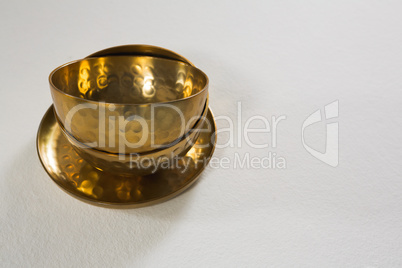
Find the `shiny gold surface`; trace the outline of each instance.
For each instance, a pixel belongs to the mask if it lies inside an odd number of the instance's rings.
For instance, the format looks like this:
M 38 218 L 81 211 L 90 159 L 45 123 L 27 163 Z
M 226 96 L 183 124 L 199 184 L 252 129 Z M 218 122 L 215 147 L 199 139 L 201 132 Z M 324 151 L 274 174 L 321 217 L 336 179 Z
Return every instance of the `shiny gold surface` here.
M 143 175 L 153 173 L 156 171 L 157 165 L 164 161 L 168 161 L 177 156 L 181 156 L 187 152 L 195 144 L 200 132 L 203 128 L 206 118 L 208 110 L 208 100 L 207 100 L 200 118 L 194 127 L 185 135 L 173 143 L 173 145 L 166 148 L 154 150 L 150 152 L 146 152 L 138 154 L 127 154 L 123 155 L 107 153 L 85 146 L 74 138 L 71 134 L 67 132 L 60 123 L 60 129 L 77 153 L 85 160 L 95 167 L 101 170 L 119 174 L 130 175 L 134 173 Z M 139 165 L 138 163 L 144 163 L 143 165 Z M 57 121 L 57 116 L 55 116 Z
M 190 65 L 194 66 L 190 61 L 175 52 L 171 51 L 167 49 L 155 46 L 150 45 L 138 44 L 130 44 L 132 45 L 127 45 L 111 47 L 94 53 L 85 58 L 95 57 L 116 56 L 128 55 L 135 56 L 150 56 L 167 59 L 179 61 L 183 62 Z
M 190 65 L 176 61 L 146 56 L 109 56 L 107 57 L 88 58 L 63 65 L 52 72 L 49 78 L 56 112 L 62 123 L 76 139 L 83 143 L 90 144 L 94 148 L 112 153 L 137 153 L 149 151 L 168 145 L 188 132 L 193 126 L 194 118 L 200 115 L 208 95 L 208 78 L 202 71 Z M 134 117 L 142 118 L 143 125 L 138 121 L 129 121 Z M 70 122 L 68 117 L 73 109 L 77 110 L 72 117 Z
M 101 171 L 91 166 L 77 154 L 62 133 L 57 123 L 51 106 L 45 114 L 39 127 L 37 139 L 37 148 L 40 159 L 45 169 L 53 180 L 66 192 L 79 199 L 94 205 L 117 208 L 138 207 L 159 203 L 167 200 L 177 195 L 194 183 L 207 164 L 214 151 L 216 140 L 216 128 L 213 116 L 209 109 L 206 120 L 210 123 L 210 131 L 200 133 L 195 146 L 189 150 L 176 167 L 161 170 L 154 174 L 146 176 L 120 176 Z

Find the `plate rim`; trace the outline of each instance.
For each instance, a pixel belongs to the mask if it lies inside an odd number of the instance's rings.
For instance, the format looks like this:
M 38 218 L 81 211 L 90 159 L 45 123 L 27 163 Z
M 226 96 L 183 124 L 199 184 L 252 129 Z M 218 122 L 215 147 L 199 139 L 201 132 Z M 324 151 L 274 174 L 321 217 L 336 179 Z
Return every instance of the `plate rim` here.
M 206 159 L 206 163 L 203 163 L 201 168 L 184 184 L 179 188 L 167 194 L 160 197 L 155 197 L 151 199 L 142 201 L 120 202 L 116 203 L 116 202 L 97 200 L 84 195 L 78 195 L 73 191 L 63 185 L 59 180 L 55 179 L 51 173 L 47 168 L 41 155 L 40 142 L 41 136 L 48 114 L 53 114 L 53 103 L 46 111 L 42 118 L 40 123 L 38 129 L 36 137 L 36 148 L 38 156 L 42 166 L 48 175 L 56 185 L 71 196 L 75 198 L 88 204 L 94 205 L 99 207 L 120 209 L 133 208 L 137 208 L 149 206 L 165 202 L 179 195 L 192 186 L 198 179 L 208 164 L 210 160 L 213 155 L 216 148 L 217 138 L 217 131 L 215 117 L 210 107 L 208 105 L 208 113 L 210 113 L 213 122 L 212 126 L 211 135 L 212 135 L 211 140 L 213 139 L 212 150 L 211 148 L 210 153 Z

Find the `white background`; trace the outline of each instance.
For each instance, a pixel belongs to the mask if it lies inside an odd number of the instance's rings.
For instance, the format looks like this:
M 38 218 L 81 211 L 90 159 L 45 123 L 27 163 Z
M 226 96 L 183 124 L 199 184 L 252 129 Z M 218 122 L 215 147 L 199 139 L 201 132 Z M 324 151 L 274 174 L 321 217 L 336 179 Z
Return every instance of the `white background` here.
M 401 106 L 402 70 L 402 5 L 400 1 L 250 1 L 238 2 L 196 1 L 3 1 L 0 5 L 0 72 L 1 76 L 0 119 L 0 267 L 189 267 L 402 267 L 402 250 Z M 41 118 L 52 102 L 48 85 L 48 74 L 59 65 L 111 46 L 135 43 L 158 45 L 183 54 L 210 77 L 210 105 L 216 115 L 227 115 L 236 120 L 238 101 L 243 105 L 243 123 L 248 117 L 258 114 L 266 117 L 286 115 L 287 119 L 279 123 L 277 148 L 253 149 L 245 145 L 216 150 L 215 156 L 233 158 L 235 153 L 261 157 L 272 151 L 286 159 L 287 169 L 241 169 L 207 168 L 196 185 L 180 196 L 162 204 L 141 209 L 115 210 L 95 207 L 81 202 L 62 192 L 50 179 L 40 164 L 35 147 L 35 137 Z M 333 168 L 316 159 L 305 150 L 301 142 L 301 125 L 310 114 L 339 99 L 339 167 Z M 312 147 L 322 150 L 325 146 L 325 123 L 306 129 L 306 140 Z M 256 136 L 255 141 L 270 141 L 270 136 Z M 226 126 L 223 121 L 217 124 L 221 128 Z M 226 134 L 222 134 L 219 139 L 223 142 Z

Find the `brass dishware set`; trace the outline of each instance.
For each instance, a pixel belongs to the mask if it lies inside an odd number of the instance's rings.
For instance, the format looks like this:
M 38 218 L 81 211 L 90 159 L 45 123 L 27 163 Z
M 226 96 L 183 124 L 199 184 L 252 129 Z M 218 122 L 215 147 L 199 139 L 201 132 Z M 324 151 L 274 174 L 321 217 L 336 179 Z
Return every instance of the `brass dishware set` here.
M 140 207 L 165 201 L 181 193 L 195 182 L 210 160 L 216 144 L 216 128 L 213 115 L 209 108 L 208 91 L 208 77 L 185 58 L 167 49 L 146 45 L 128 45 L 109 48 L 92 54 L 85 58 L 62 65 L 50 73 L 49 80 L 53 103 L 44 116 L 38 130 L 37 141 L 38 154 L 43 166 L 54 182 L 69 194 L 83 201 L 96 205 L 115 208 Z

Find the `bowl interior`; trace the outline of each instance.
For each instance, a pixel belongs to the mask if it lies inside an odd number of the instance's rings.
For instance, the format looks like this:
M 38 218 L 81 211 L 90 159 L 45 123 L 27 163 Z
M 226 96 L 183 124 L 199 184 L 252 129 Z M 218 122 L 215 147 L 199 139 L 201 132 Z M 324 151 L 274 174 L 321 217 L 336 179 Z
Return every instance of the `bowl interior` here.
M 196 121 L 193 128 L 187 133 L 181 137 L 155 150 L 146 152 L 141 152 L 140 155 L 144 155 L 148 156 L 156 152 L 161 152 L 167 149 L 171 149 L 174 150 L 179 147 L 185 144 L 189 146 L 194 146 L 194 143 L 193 143 L 204 125 L 209 108 L 209 101 L 207 100 L 204 105 L 202 113 Z M 72 145 L 81 149 L 82 150 L 97 151 L 104 155 L 113 156 L 118 158 L 119 154 L 115 154 L 99 150 L 81 142 L 74 137 L 71 133 L 67 131 L 57 115 L 57 113 L 53 113 L 62 132 L 66 137 L 72 144 Z M 186 148 L 182 148 L 183 150 Z
M 194 67 L 181 62 L 148 56 L 107 56 L 109 57 L 89 58 L 77 61 L 61 66 L 51 73 L 50 78 L 50 83 L 58 90 L 68 95 L 75 97 L 94 101 L 121 104 L 138 104 L 157 103 L 178 100 L 192 96 L 200 92 L 206 87 L 208 80 L 205 74 L 201 71 Z

